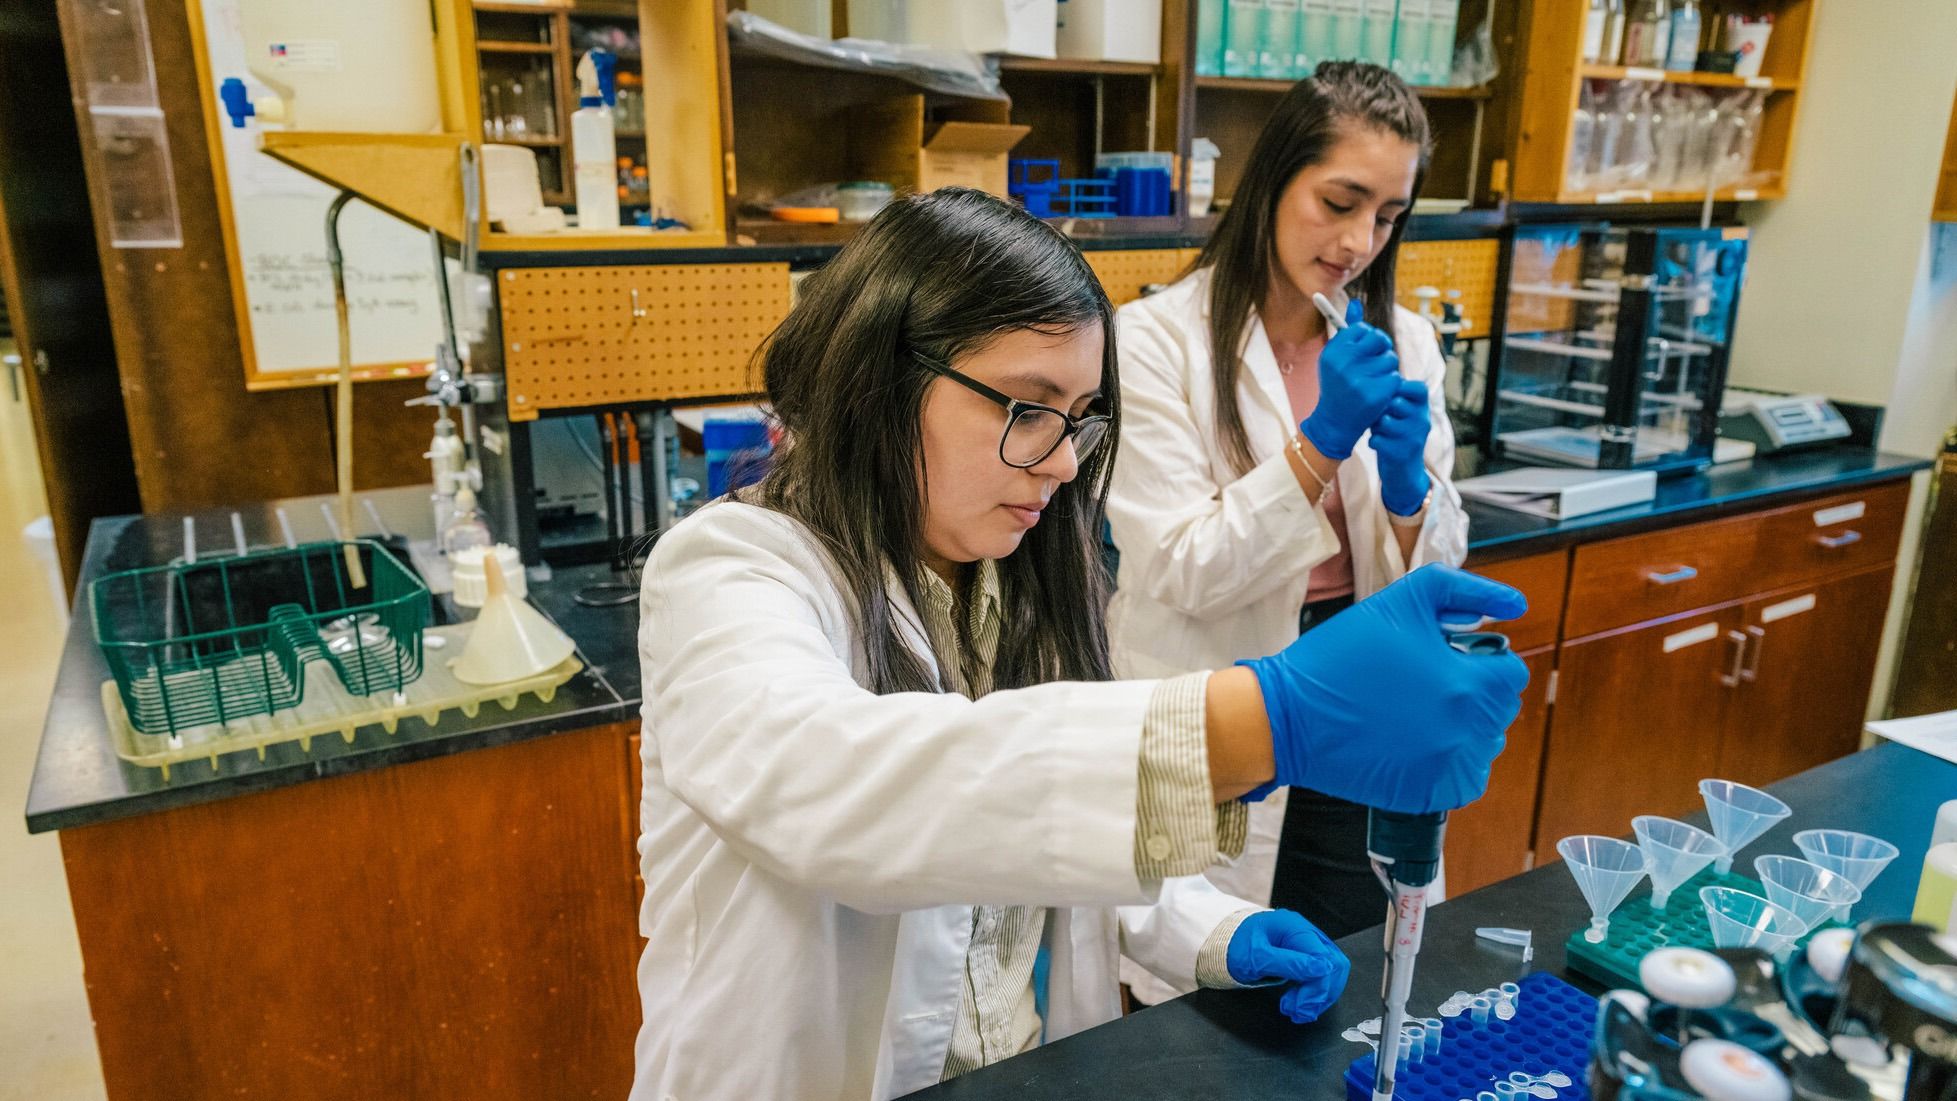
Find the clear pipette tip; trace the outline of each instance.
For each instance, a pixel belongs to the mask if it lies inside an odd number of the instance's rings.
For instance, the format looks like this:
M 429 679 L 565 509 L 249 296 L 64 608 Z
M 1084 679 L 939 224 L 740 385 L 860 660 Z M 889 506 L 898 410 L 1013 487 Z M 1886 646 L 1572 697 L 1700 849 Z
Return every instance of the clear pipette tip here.
M 1314 305 L 1326 321 L 1328 328 L 1328 334 L 1335 335 L 1347 326 L 1341 313 L 1322 292 L 1315 292 L 1311 298 Z

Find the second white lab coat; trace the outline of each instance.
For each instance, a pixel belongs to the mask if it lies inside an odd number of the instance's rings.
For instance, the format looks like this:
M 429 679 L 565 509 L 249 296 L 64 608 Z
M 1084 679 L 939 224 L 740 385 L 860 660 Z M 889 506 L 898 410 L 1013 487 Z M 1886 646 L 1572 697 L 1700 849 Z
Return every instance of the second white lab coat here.
M 949 693 L 874 694 L 861 687 L 863 651 L 842 593 L 809 533 L 791 518 L 758 507 L 721 501 L 663 535 L 645 568 L 639 646 L 644 679 L 640 864 L 646 888 L 639 929 L 648 941 L 637 972 L 645 1021 L 637 1038 L 633 1101 L 892 1098 L 939 1081 L 960 1000 L 974 904 L 1050 905 L 1047 1039 L 1062 1037 L 1118 1017 L 1117 956 L 1123 951 L 1181 990 L 1194 987 L 1196 952 L 1225 918 L 1249 906 L 1194 875 L 1156 885 L 1138 880 L 1134 862 L 1140 734 L 1154 682 L 1055 683 L 968 699 Z M 932 652 L 899 585 L 889 592 L 906 642 L 929 664 Z
M 1200 270 L 1155 295 L 1124 305 L 1117 314 L 1123 422 L 1108 517 L 1120 556 L 1117 589 L 1108 612 L 1111 648 L 1118 676 L 1161 677 L 1199 669 L 1215 669 L 1276 652 L 1295 640 L 1312 569 L 1338 552 L 1338 540 L 1322 507 L 1309 504 L 1284 453 L 1299 425 L 1261 319 L 1251 316 L 1236 393 L 1254 467 L 1241 476 L 1231 467 L 1214 430 L 1214 363 L 1208 335 L 1210 269 Z M 1433 327 L 1412 311 L 1396 307 L 1395 342 L 1402 374 L 1429 387 L 1432 426 L 1424 453 L 1434 492 L 1410 563 L 1404 560 L 1380 496 L 1376 456 L 1364 435 L 1335 477 L 1345 513 L 1356 598 L 1364 598 L 1422 564 L 1461 564 L 1466 554 L 1467 518 L 1451 482 L 1455 445 L 1445 406 L 1444 365 Z M 1208 878 L 1230 894 L 1268 904 L 1286 800 L 1283 789 L 1252 807 L 1249 837 L 1243 857 L 1209 871 Z M 1155 1002 L 1171 993 L 1126 964 L 1123 976 Z

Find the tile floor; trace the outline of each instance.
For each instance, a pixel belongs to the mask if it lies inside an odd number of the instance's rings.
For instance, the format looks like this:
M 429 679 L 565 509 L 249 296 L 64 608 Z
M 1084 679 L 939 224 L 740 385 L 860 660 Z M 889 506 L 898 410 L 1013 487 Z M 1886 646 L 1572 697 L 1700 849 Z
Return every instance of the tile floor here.
M 0 580 L 0 622 L 8 625 L 0 635 L 0 1069 L 0 1101 L 91 1101 L 105 1096 L 82 979 L 81 963 L 56 836 L 27 834 L 24 824 L 26 794 L 67 619 L 49 543 L 41 554 L 23 532 L 46 508 L 30 416 L 0 367 Z M 0 340 L 0 354 L 13 352 L 12 345 Z

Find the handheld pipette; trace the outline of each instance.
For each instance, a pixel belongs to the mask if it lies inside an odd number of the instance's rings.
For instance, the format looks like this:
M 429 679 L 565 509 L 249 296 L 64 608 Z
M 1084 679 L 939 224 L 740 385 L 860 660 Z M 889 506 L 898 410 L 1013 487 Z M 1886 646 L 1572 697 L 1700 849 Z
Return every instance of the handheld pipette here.
M 1389 1101 L 1394 1091 L 1394 1079 L 1417 955 L 1424 930 L 1427 888 L 1439 873 L 1447 813 L 1406 814 L 1371 808 L 1368 812 L 1367 852 L 1373 868 L 1390 897 L 1384 939 L 1385 966 L 1382 981 L 1383 1018 L 1377 1054 L 1373 1101 Z M 1464 632 L 1453 635 L 1448 644 L 1465 654 L 1499 653 L 1507 649 L 1507 637 L 1494 632 Z

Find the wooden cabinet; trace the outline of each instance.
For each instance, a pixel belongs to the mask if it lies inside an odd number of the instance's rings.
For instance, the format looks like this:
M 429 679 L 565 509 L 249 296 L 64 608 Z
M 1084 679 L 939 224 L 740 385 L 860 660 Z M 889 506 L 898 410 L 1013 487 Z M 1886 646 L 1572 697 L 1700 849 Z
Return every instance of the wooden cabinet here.
M 1763 785 L 1851 752 L 1858 747 L 1908 496 L 1908 484 L 1898 481 L 1715 521 L 1581 546 L 1574 551 L 1535 841 L 1539 854 L 1570 833 L 1626 834 L 1634 814 L 1679 814 L 1697 808 L 1696 781 L 1713 775 Z
M 1886 566 L 1826 582 L 1776 593 L 1749 601 L 1743 608 L 1748 650 L 1720 745 L 1716 775 L 1760 786 L 1855 751 L 1859 748 L 1893 570 Z
M 1675 618 L 1562 646 L 1559 658 L 1557 695 L 1543 774 L 1542 809 L 1536 833 L 1537 852 L 1551 851 L 1557 839 L 1575 833 L 1629 834 L 1631 817 L 1644 813 L 1677 814 L 1697 804 L 1696 781 L 1713 774 L 1718 761 L 1719 733 L 1732 703 L 1734 674 L 1740 661 L 1742 613 L 1737 607 Z
M 1487 792 L 1479 801 L 1450 815 L 1445 846 L 1448 893 L 1459 895 L 1524 871 L 1531 866 L 1530 852 L 1555 655 L 1551 648 L 1525 656 L 1531 676 L 1518 717 L 1509 730 L 1505 749 L 1493 767 Z
M 107 1092 L 121 1100 L 193 1098 L 618 1098 L 632 1082 L 632 1044 L 641 1018 L 635 978 L 637 893 L 621 867 L 620 838 L 634 833 L 618 759 L 635 723 L 573 731 L 64 830 L 60 838 Z
M 1802 80 L 1817 0 L 1764 0 L 1751 8 L 1771 12 L 1775 21 L 1758 77 L 1748 78 L 1719 73 L 1677 72 L 1585 62 L 1582 57 L 1586 4 L 1567 0 L 1530 5 L 1518 63 L 1524 73 L 1514 146 L 1511 197 L 1520 201 L 1565 203 L 1680 202 L 1701 200 L 1705 189 L 1702 182 L 1634 180 L 1600 182 L 1572 178 L 1567 170 L 1580 130 L 1578 121 L 1585 84 L 1608 91 L 1626 82 L 1648 82 L 1655 89 L 1683 85 L 1713 96 L 1738 96 L 1755 90 L 1765 95 L 1755 150 L 1746 178 L 1717 189 L 1723 199 L 1776 199 L 1784 196 Z

